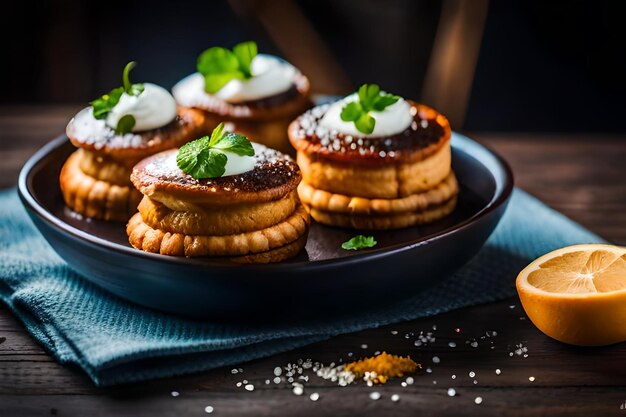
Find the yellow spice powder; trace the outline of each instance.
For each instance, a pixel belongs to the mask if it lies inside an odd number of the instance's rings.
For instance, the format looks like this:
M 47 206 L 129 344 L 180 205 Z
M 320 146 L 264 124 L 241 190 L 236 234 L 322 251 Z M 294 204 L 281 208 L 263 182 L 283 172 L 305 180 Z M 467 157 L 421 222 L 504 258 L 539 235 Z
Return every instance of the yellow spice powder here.
M 345 370 L 354 374 L 356 378 L 360 378 L 364 376 L 366 372 L 375 374 L 370 377 L 371 382 L 385 384 L 389 378 L 402 377 L 406 374 L 414 373 L 418 368 L 421 369 L 421 366 L 412 360 L 409 356 L 405 357 L 395 355 L 391 355 L 384 352 L 376 356 L 349 363 L 345 365 Z

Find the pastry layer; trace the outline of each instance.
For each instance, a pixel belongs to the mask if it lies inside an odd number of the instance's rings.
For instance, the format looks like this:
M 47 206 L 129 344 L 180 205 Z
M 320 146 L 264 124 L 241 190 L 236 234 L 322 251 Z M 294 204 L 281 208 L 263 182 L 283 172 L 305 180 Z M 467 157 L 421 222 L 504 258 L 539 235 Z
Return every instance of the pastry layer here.
M 264 252 L 259 253 L 227 258 L 228 261 L 242 264 L 265 263 L 270 263 L 281 262 L 297 255 L 306 245 L 308 231 L 306 233 L 295 241 L 281 247 Z
M 312 208 L 310 210 L 311 217 L 320 223 L 332 226 L 342 227 L 366 230 L 379 230 L 396 229 L 433 222 L 446 216 L 452 212 L 456 206 L 457 198 L 454 197 L 440 205 L 428 208 L 422 211 L 412 212 L 405 212 L 387 215 L 361 215 L 329 212 Z
M 394 199 L 401 198 L 426 191 L 435 187 L 451 174 L 451 152 L 449 142 L 435 153 L 426 159 L 411 163 L 391 163 L 380 165 L 365 166 L 359 164 L 341 163 L 312 155 L 302 152 L 298 152 L 297 161 L 301 169 L 304 182 L 317 189 L 339 194 L 355 196 L 372 199 Z
M 296 162 L 279 152 L 258 144 L 254 144 L 256 164 L 252 170 L 241 174 L 223 177 L 197 180 L 181 171 L 176 164 L 177 149 L 168 150 L 144 159 L 134 167 L 130 180 L 140 192 L 154 200 L 161 202 L 176 210 L 195 210 L 204 205 L 233 205 L 243 203 L 259 203 L 280 199 L 295 189 L 302 178 Z
M 122 186 L 132 186 L 130 179 L 130 175 L 132 171 L 132 165 L 127 165 L 113 159 L 105 155 L 101 155 L 85 149 L 80 149 L 77 151 L 80 170 L 87 175 L 99 180 Z
M 320 125 L 321 121 L 330 105 L 319 106 L 307 111 L 291 123 L 288 130 L 289 140 L 298 153 L 303 152 L 312 157 L 323 158 L 337 162 L 367 165 L 385 165 L 389 163 L 411 163 L 428 158 L 450 142 L 451 132 L 449 123 L 445 117 L 430 107 L 408 100 L 413 121 L 410 126 L 404 131 L 394 135 L 367 138 L 344 134 Z
M 114 130 L 104 125 L 103 121 L 94 121 L 90 113 L 92 109 L 88 107 L 77 114 L 68 125 L 66 131 L 71 142 L 77 147 L 89 150 L 101 155 L 106 155 L 126 165 L 133 165 L 146 156 L 171 148 L 180 146 L 187 142 L 199 138 L 207 132 L 205 113 L 201 111 L 178 106 L 176 119 L 167 125 L 163 127 L 146 131 L 119 135 L 115 134 Z
M 80 153 L 77 151 L 72 153 L 63 166 L 60 175 L 60 185 L 66 205 L 74 211 L 87 217 L 113 221 L 126 221 L 136 209 L 142 195 L 130 185 L 124 186 L 117 185 L 104 181 L 98 180 L 84 173 L 80 168 Z
M 150 252 L 168 255 L 193 257 L 240 256 L 260 253 L 279 248 L 293 242 L 306 235 L 310 221 L 310 217 L 304 206 L 298 205 L 292 215 L 278 224 L 259 230 L 243 233 L 223 236 L 191 235 L 179 233 L 174 233 L 152 228 L 144 222 L 140 213 L 136 213 L 129 221 L 127 225 L 127 232 L 130 244 L 135 248 Z
M 422 211 L 430 207 L 440 205 L 448 201 L 458 193 L 458 184 L 454 173 L 450 172 L 447 178 L 430 190 L 400 198 L 390 199 L 371 199 L 331 193 L 327 191 L 317 189 L 302 181 L 298 187 L 298 193 L 303 203 L 318 210 L 330 212 L 362 215 L 373 214 L 391 214 Z
M 173 210 L 164 205 L 145 196 L 139 205 L 138 209 L 144 222 L 152 228 L 170 232 L 192 235 L 205 235 L 218 236 L 249 232 L 270 227 L 283 221 L 294 212 L 298 198 L 295 190 L 282 198 L 270 202 L 241 204 L 228 206 L 218 206 L 207 208 L 201 208 L 195 211 L 181 211 Z

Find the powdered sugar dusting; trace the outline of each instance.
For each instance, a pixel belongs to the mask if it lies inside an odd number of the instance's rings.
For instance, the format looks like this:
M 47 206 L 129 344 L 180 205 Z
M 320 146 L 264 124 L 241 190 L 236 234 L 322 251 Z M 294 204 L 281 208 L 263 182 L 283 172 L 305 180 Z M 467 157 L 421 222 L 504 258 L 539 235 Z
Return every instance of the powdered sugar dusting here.
M 252 170 L 241 174 L 207 179 L 195 179 L 178 168 L 176 161 L 177 150 L 173 149 L 156 154 L 146 160 L 139 175 L 146 175 L 159 181 L 180 184 L 206 187 L 208 192 L 215 192 L 219 190 L 230 192 L 252 192 L 281 186 L 292 182 L 295 176 L 299 176 L 299 169 L 292 158 L 277 151 L 260 144 L 253 143 L 256 162 Z
M 165 135 L 169 130 L 176 129 L 190 122 L 179 116 L 167 125 L 160 128 L 149 130 L 149 131 L 119 135 L 102 120 L 95 119 L 92 113 L 93 107 L 86 107 L 77 114 L 68 124 L 66 130 L 67 136 L 71 138 L 75 141 L 98 150 L 105 148 L 116 149 L 145 148 L 164 140 Z
M 79 112 L 69 123 L 67 127 L 67 135 L 84 144 L 94 146 L 95 149 L 101 149 L 105 146 L 116 148 L 128 148 L 139 147 L 142 143 L 142 138 L 140 134 L 130 133 L 123 135 L 117 135 L 113 129 L 106 125 L 105 120 L 99 120 L 94 118 L 92 114 L 92 107 L 87 107 Z
M 291 139 L 296 142 L 307 141 L 313 145 L 317 145 L 317 152 L 328 155 L 337 154 L 343 154 L 373 159 L 392 160 L 401 157 L 403 151 L 410 151 L 424 148 L 439 141 L 444 133 L 444 129 L 435 118 L 427 118 L 433 116 L 424 111 L 420 111 L 418 105 L 412 103 L 410 112 L 415 121 L 407 128 L 398 134 L 378 137 L 358 137 L 354 135 L 344 134 L 335 129 L 328 128 L 320 123 L 331 105 L 327 104 L 315 107 L 306 112 L 297 119 L 298 127 L 291 132 Z

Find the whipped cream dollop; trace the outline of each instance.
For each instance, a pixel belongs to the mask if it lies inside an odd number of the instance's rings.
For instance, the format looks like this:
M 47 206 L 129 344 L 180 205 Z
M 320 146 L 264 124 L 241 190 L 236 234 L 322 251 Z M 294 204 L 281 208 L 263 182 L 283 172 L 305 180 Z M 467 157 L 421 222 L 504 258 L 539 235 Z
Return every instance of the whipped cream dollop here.
M 175 99 L 167 90 L 157 85 L 150 83 L 144 83 L 144 91 L 137 96 L 133 96 L 123 93 L 119 101 L 109 113 L 106 119 L 106 124 L 115 130 L 120 119 L 126 115 L 132 115 L 135 119 L 135 124 L 131 132 L 135 132 L 149 130 L 165 126 L 175 119 L 177 112 Z
M 253 170 L 257 162 L 257 156 L 241 156 L 230 152 L 212 148 L 213 151 L 222 153 L 227 156 L 227 160 L 224 173 L 222 177 L 242 174 Z M 161 161 L 157 164 L 153 163 L 146 166 L 147 172 L 157 176 L 161 175 L 165 171 L 173 175 L 173 173 L 178 173 L 175 175 L 181 175 L 182 172 L 178 166 L 176 159 L 177 155 L 177 152 L 170 152 L 164 161 Z M 256 155 L 263 151 L 265 147 L 256 143 L 252 143 Z
M 238 103 L 260 99 L 283 93 L 291 88 L 297 70 L 290 64 L 283 60 L 271 55 L 259 54 L 253 58 L 251 65 L 252 78 L 245 80 L 232 79 L 214 95 L 206 93 L 204 87 L 204 76 L 199 73 L 192 74 L 177 83 L 172 90 L 177 102 L 185 106 L 191 106 L 198 101 L 198 95 L 210 96 L 215 97 L 230 103 Z
M 227 151 L 223 151 L 216 149 L 212 149 L 215 151 L 224 153 L 227 157 L 227 160 L 224 174 L 221 176 L 228 176 L 241 174 L 252 170 L 256 164 L 257 159 L 253 156 L 241 156 Z M 258 145 L 253 143 L 252 145 L 255 151 L 255 155 L 258 151 L 259 153 Z
M 347 122 L 342 120 L 340 116 L 343 108 L 349 103 L 358 101 L 358 94 L 354 93 L 330 105 L 330 106 L 320 121 L 320 125 L 331 130 L 335 130 L 340 133 L 360 137 L 373 137 L 390 136 L 398 134 L 407 129 L 413 121 L 413 116 L 411 113 L 411 107 L 408 102 L 401 98 L 394 104 L 385 108 L 382 112 L 372 111 L 369 113 L 375 118 L 375 126 L 373 132 L 368 134 L 359 131 L 353 122 Z

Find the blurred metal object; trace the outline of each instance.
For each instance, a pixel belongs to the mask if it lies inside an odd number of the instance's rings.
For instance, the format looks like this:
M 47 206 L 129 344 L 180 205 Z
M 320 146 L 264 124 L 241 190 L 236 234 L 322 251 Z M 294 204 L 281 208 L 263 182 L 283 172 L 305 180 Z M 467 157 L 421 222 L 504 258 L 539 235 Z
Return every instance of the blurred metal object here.
M 434 107 L 448 117 L 453 128 L 458 129 L 463 126 L 472 86 L 488 9 L 489 0 L 445 0 L 443 3 L 440 21 L 423 87 L 423 101 Z
M 334 95 L 344 95 L 352 90 L 353 86 L 348 77 L 308 19 L 297 4 L 292 0 L 228 0 L 235 13 L 258 21 L 287 60 L 302 70 L 311 82 L 312 92 Z

